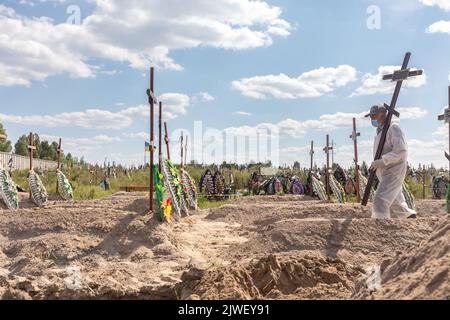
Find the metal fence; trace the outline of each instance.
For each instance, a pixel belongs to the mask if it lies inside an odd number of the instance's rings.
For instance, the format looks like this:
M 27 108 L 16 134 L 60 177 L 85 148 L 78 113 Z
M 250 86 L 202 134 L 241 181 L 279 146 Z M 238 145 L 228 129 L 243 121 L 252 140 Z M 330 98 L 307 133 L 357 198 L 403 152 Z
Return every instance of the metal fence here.
M 24 156 L 2 152 L 0 152 L 0 165 L 7 169 L 9 161 L 12 159 L 12 170 L 22 170 L 29 169 L 29 158 Z M 53 161 L 37 159 L 33 159 L 33 167 L 36 169 L 40 169 L 44 170 L 55 169 L 57 168 L 57 162 Z

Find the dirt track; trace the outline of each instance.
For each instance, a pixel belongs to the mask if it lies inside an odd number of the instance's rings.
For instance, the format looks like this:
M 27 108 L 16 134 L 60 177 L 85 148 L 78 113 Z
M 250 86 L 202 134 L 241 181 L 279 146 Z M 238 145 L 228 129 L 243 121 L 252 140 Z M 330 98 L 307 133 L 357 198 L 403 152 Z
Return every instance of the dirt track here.
M 106 199 L 70 204 L 54 200 L 41 210 L 28 205 L 18 212 L 0 211 L 0 297 L 7 299 L 77 299 L 82 298 L 105 299 L 208 299 L 218 298 L 259 299 L 310 299 L 435 298 L 450 299 L 449 266 L 450 219 L 444 212 L 442 201 L 417 202 L 420 219 L 377 221 L 370 219 L 370 208 L 361 209 L 358 205 L 325 204 L 307 197 L 246 197 L 219 208 L 200 211 L 176 224 L 163 224 L 146 214 L 147 206 L 145 195 L 119 193 Z M 367 287 L 368 271 L 381 267 L 381 288 L 374 290 Z

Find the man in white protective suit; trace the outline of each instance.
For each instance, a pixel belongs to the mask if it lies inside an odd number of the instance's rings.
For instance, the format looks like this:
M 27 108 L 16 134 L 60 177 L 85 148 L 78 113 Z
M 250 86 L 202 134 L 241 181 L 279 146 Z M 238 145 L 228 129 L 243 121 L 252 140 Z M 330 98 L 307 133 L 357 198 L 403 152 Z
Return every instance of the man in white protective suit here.
M 407 161 L 408 149 L 405 135 L 397 123 L 392 122 L 387 132 L 386 139 L 381 158 L 372 162 L 370 169 L 376 171 L 379 182 L 373 201 L 372 218 L 381 219 L 387 219 L 391 218 L 391 212 L 397 213 L 401 218 L 417 218 L 417 213 L 409 208 L 402 192 L 402 187 L 407 171 Z M 377 129 L 377 135 L 374 142 L 373 152 L 375 156 L 380 141 L 382 129 L 386 122 L 387 118 L 387 109 L 382 105 L 374 105 L 366 116 L 371 118 L 372 125 Z

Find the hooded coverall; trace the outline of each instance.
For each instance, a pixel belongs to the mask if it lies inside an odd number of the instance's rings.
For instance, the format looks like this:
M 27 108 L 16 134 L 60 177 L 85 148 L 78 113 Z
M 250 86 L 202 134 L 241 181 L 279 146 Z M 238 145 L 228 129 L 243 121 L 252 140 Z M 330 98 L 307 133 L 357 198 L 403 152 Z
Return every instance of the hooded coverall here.
M 379 184 L 374 198 L 372 212 L 372 218 L 383 219 L 387 219 L 391 217 L 391 212 L 397 213 L 402 217 L 406 217 L 412 214 L 416 214 L 416 212 L 408 207 L 404 196 L 402 192 L 402 187 L 407 171 L 407 156 L 408 150 L 405 135 L 397 123 L 392 123 L 386 135 L 386 141 L 382 153 L 382 157 L 385 167 L 376 170 L 376 174 L 379 180 Z M 376 153 L 381 137 L 382 127 L 377 128 L 377 135 L 375 139 L 373 152 Z

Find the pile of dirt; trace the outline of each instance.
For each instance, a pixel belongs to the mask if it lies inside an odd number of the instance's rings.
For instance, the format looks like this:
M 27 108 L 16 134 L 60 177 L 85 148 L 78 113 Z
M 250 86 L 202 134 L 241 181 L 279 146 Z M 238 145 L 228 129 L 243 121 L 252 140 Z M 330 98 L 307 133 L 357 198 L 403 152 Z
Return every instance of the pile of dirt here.
M 359 284 L 359 291 L 354 298 L 389 299 L 450 299 L 450 219 L 447 218 L 437 226 L 431 237 L 424 241 L 416 248 L 410 251 L 406 251 L 394 258 L 383 262 L 381 266 L 381 280 L 378 288 L 367 288 L 362 281 Z
M 271 255 L 246 264 L 234 263 L 226 267 L 222 267 L 206 270 L 192 269 L 182 275 L 182 282 L 175 287 L 181 299 L 310 299 L 348 299 L 355 291 L 354 280 L 363 273 L 363 269 L 349 265 L 338 259 L 323 256 L 319 254 L 293 255 Z
M 148 199 L 145 193 L 118 193 L 103 199 L 70 203 L 53 198 L 42 208 L 37 208 L 30 202 L 24 201 L 24 206 L 16 212 L 0 209 L 0 298 L 9 299 L 175 299 L 179 298 L 292 299 L 320 299 L 433 297 L 440 298 L 448 297 L 448 256 L 449 246 L 448 219 L 443 212 L 443 201 L 421 201 L 417 203 L 419 219 L 377 221 L 370 219 L 370 208 L 352 204 L 330 204 L 300 196 L 275 196 L 245 197 L 225 206 L 208 210 L 200 210 L 172 224 L 162 223 L 148 212 Z M 364 288 L 368 269 L 382 265 L 382 288 L 374 292 Z

